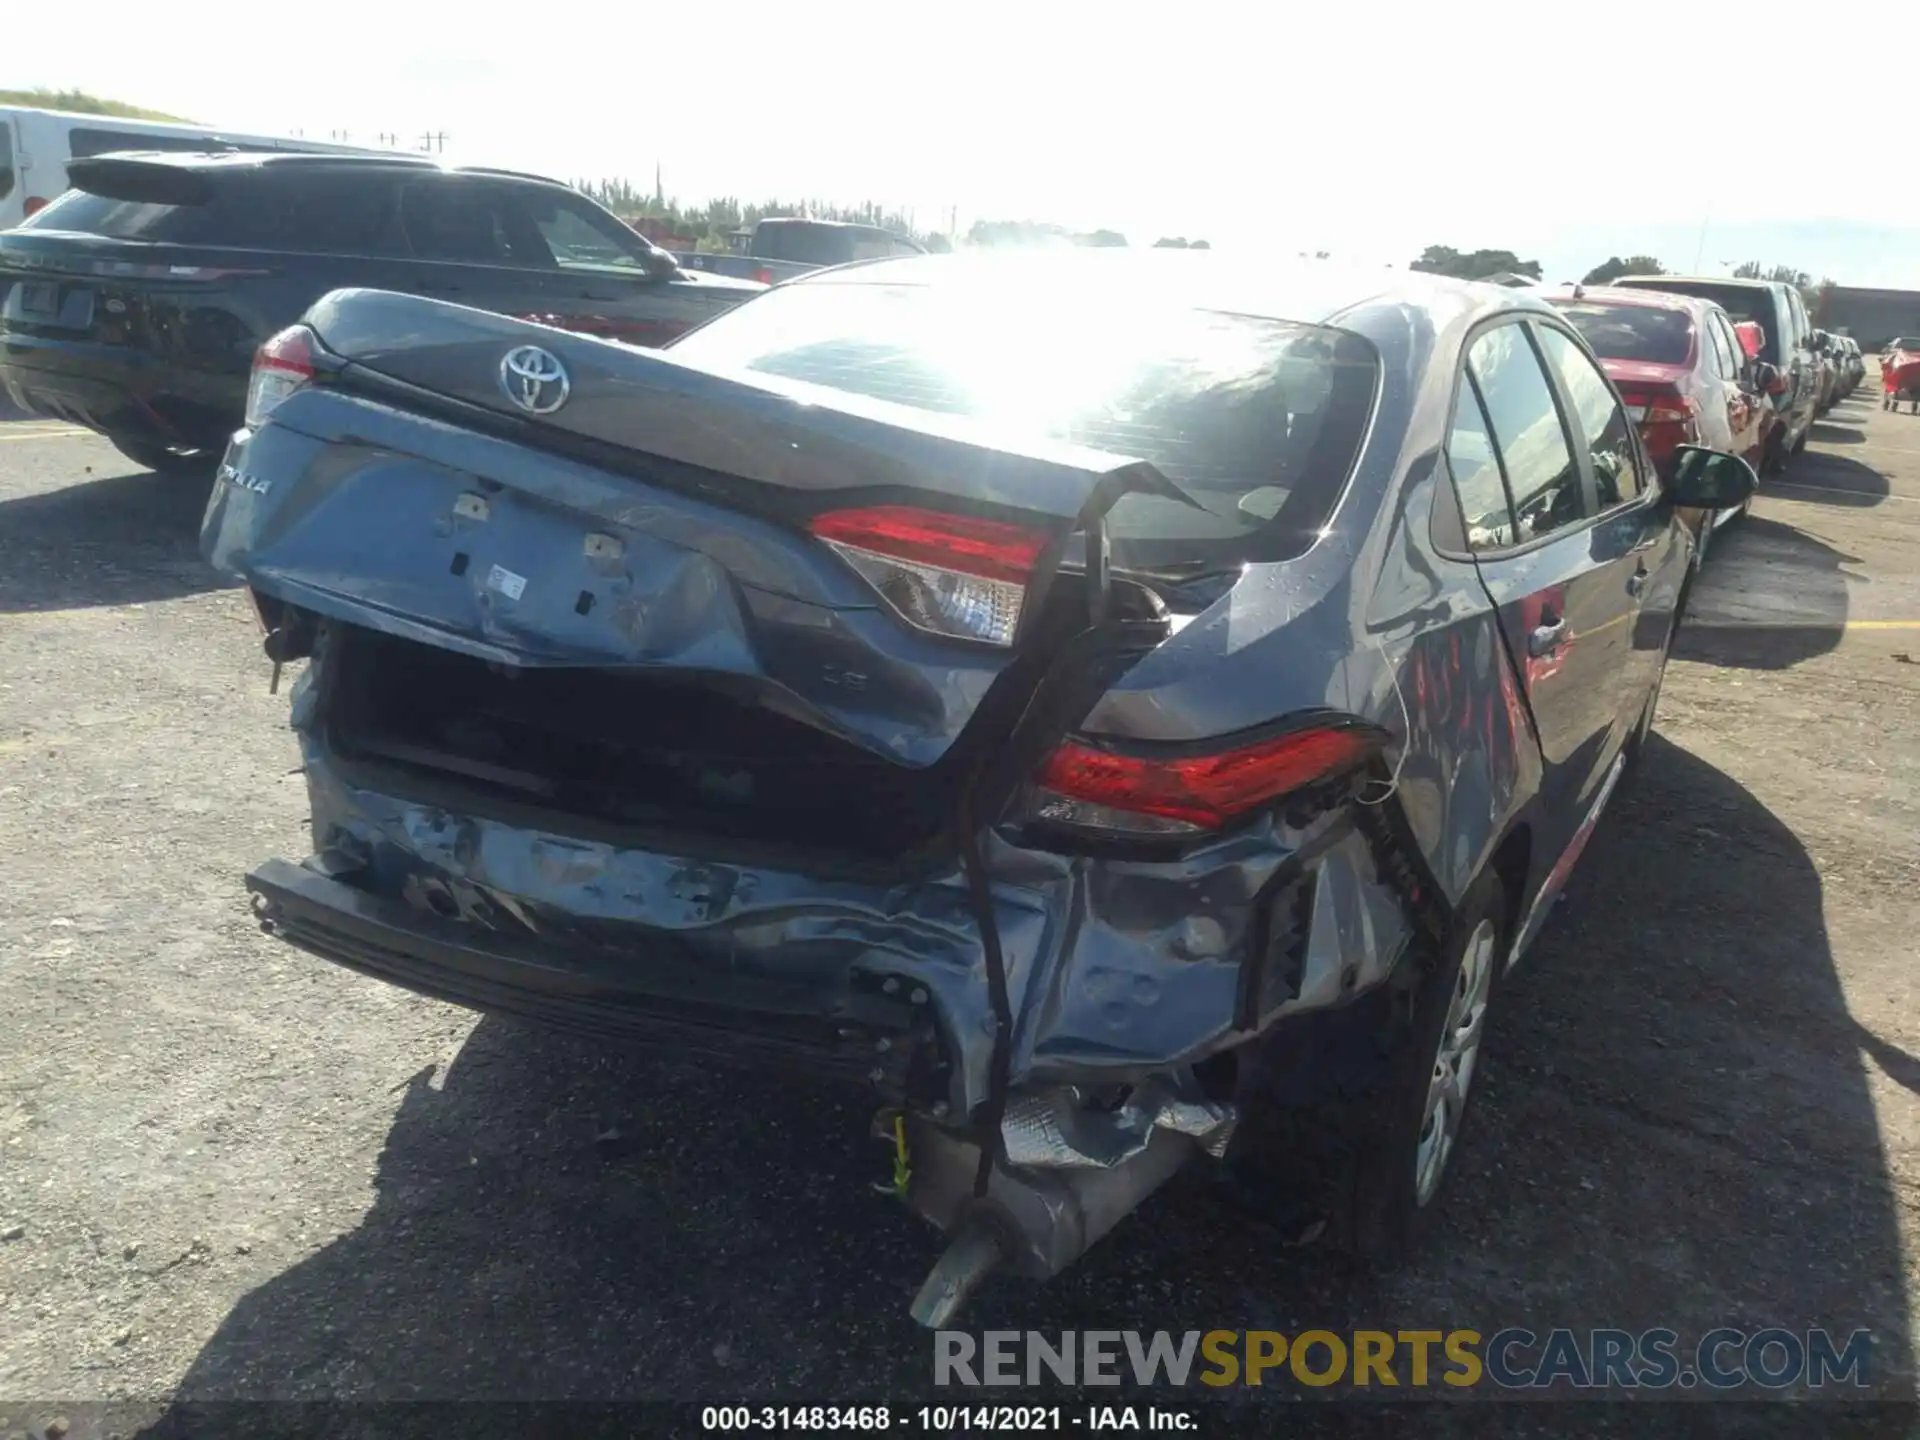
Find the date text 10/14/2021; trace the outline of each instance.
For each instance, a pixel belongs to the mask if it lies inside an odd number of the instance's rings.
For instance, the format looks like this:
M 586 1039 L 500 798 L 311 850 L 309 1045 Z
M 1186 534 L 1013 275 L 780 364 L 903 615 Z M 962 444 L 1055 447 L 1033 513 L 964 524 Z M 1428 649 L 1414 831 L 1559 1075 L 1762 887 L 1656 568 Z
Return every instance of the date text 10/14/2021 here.
M 858 1406 L 705 1406 L 701 1412 L 701 1429 L 710 1432 L 839 1431 L 893 1431 L 944 1434 L 975 1431 L 983 1433 L 1144 1431 L 1195 1434 L 1200 1429 L 1197 1418 L 1191 1410 L 1141 1405 L 979 1405 L 900 1407 L 880 1405 Z

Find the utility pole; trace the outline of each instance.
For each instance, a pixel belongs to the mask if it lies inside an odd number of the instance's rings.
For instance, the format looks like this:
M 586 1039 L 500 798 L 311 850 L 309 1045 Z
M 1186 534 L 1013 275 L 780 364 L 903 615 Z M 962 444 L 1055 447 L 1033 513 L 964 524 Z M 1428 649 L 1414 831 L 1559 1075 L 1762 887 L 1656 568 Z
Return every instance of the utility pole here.
M 443 152 L 446 139 L 448 138 L 445 132 L 426 132 L 422 137 L 422 150 L 430 152 L 437 151 Z
M 397 148 L 399 136 L 392 132 L 381 132 L 378 137 L 379 143 L 389 148 Z

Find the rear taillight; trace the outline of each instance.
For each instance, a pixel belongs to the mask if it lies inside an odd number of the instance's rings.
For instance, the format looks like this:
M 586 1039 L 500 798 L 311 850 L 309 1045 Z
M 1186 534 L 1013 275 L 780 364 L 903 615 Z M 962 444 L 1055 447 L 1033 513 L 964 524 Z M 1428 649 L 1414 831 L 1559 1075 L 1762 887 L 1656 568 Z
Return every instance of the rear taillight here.
M 1193 834 L 1216 830 L 1247 813 L 1314 784 L 1351 773 L 1377 751 L 1382 740 L 1377 732 L 1359 727 L 1315 727 L 1208 754 L 1158 758 L 1114 752 L 1079 741 L 1064 742 L 1039 768 L 1029 814 L 1033 820 L 1083 831 L 1144 836 Z
M 1672 423 L 1689 423 L 1696 419 L 1699 413 L 1698 403 L 1690 397 L 1673 395 L 1655 395 L 1649 397 L 1644 419 L 1647 424 Z
M 879 506 L 826 513 L 810 520 L 808 529 L 838 552 L 909 623 L 936 634 L 1008 647 L 1017 631 L 1034 570 L 1047 544 L 1047 536 L 1009 523 L 898 506 Z
M 276 333 L 261 345 L 254 358 L 245 411 L 245 425 L 250 429 L 259 427 L 277 406 L 289 396 L 311 382 L 316 372 L 314 362 L 317 339 L 305 326 L 295 325 Z
M 46 207 L 50 203 L 47 198 L 36 196 L 27 196 L 23 204 L 23 216 L 30 217 Z
M 769 285 L 774 284 L 774 278 L 771 271 L 764 268 L 759 268 L 754 272 L 753 279 L 758 283 Z

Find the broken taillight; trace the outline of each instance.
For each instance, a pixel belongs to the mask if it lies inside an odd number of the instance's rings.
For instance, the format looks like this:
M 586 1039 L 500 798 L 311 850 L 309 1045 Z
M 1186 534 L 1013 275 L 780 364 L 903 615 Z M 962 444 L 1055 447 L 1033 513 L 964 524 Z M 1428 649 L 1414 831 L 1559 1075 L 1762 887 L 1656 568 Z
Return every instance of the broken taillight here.
M 1382 739 L 1376 731 L 1357 726 L 1323 726 L 1296 730 L 1248 744 L 1209 753 L 1159 757 L 1122 753 L 1073 739 L 1059 746 L 1039 768 L 1030 814 L 1033 819 L 1078 830 L 1142 836 L 1188 835 L 1216 830 L 1251 811 L 1317 783 L 1352 772 L 1376 752 Z
M 317 340 L 306 326 L 295 325 L 278 332 L 261 345 L 254 358 L 246 402 L 245 425 L 250 429 L 258 428 L 283 400 L 312 381 L 316 372 L 314 362 Z
M 809 521 L 810 532 L 830 545 L 911 625 L 937 634 L 1009 647 L 1017 631 L 1033 572 L 1047 544 L 1047 536 L 1014 524 L 902 506 L 878 506 L 820 514 Z

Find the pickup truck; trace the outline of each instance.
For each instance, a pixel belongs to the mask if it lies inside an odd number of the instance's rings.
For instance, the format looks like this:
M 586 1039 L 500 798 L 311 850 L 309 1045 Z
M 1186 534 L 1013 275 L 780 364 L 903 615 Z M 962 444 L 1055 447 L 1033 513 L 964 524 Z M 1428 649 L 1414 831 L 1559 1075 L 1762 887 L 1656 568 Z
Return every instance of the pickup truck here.
M 797 217 L 769 217 L 738 232 L 733 237 L 738 248 L 728 253 L 674 253 L 683 268 L 773 284 L 818 269 L 860 260 L 926 253 L 923 246 L 910 238 L 877 226 Z

